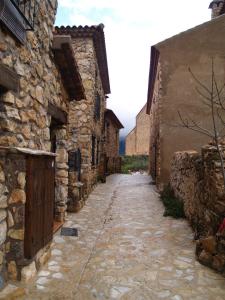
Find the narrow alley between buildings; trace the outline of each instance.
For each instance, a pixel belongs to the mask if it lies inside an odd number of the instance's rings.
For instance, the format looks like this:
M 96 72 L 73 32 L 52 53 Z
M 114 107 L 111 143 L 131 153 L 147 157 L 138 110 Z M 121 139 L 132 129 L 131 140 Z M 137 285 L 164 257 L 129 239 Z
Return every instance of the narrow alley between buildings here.
M 36 278 L 29 284 L 19 284 L 19 290 L 22 295 L 20 299 L 60 299 L 99 300 L 110 299 L 145 300 L 168 299 L 178 300 L 185 299 L 223 300 L 225 293 L 225 278 L 211 270 L 199 264 L 195 258 L 195 244 L 193 240 L 193 233 L 186 220 L 178 220 L 163 217 L 163 206 L 156 191 L 155 186 L 150 184 L 150 176 L 137 174 L 138 175 L 113 175 L 108 178 L 107 183 L 98 185 L 89 197 L 85 206 L 78 214 L 69 214 L 64 227 L 73 227 L 78 229 L 78 237 L 69 237 L 61 236 L 59 231 L 54 238 L 50 260 L 39 272 Z

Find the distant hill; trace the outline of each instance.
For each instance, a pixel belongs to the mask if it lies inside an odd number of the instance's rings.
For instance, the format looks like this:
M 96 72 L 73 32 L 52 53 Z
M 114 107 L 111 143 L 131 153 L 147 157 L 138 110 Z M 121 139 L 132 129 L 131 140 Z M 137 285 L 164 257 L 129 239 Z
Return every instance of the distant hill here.
M 120 144 L 119 151 L 120 155 L 125 155 L 125 137 L 121 137 L 120 140 Z

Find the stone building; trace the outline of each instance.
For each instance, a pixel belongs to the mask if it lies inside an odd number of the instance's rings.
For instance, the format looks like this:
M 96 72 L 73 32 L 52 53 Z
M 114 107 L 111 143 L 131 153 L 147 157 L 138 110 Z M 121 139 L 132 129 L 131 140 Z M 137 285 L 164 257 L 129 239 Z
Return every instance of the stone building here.
M 68 115 L 71 102 L 85 98 L 85 93 L 77 65 L 72 52 L 71 40 L 58 41 L 56 36 L 53 44 L 53 27 L 57 6 L 57 0 L 28 1 L 2 0 L 0 4 L 0 188 L 1 192 L 0 199 L 0 289 L 8 279 L 21 279 L 28 280 L 46 260 L 50 253 L 50 243 L 52 239 L 53 232 L 64 219 L 67 206 L 68 190 Z
M 212 56 L 214 60 L 214 69 L 216 76 L 218 86 L 223 86 L 225 77 L 224 62 L 225 41 L 223 37 L 225 32 L 225 16 L 223 15 L 210 21 L 172 37 L 156 45 L 151 48 L 151 59 L 149 79 L 148 94 L 147 111 L 150 115 L 151 128 L 150 135 L 150 172 L 160 189 L 169 182 L 171 162 L 174 151 L 194 150 L 199 151 L 202 145 L 207 144 L 209 137 L 192 131 L 186 128 L 182 128 L 182 124 L 179 114 L 184 118 L 198 123 L 200 127 L 211 129 L 211 114 L 209 109 L 203 102 L 202 96 L 196 90 L 196 82 L 188 70 L 190 68 L 193 74 L 207 86 L 211 86 L 212 68 Z M 223 127 L 220 123 L 221 131 Z
M 105 128 L 106 150 L 106 172 L 107 174 L 120 173 L 121 171 L 121 158 L 119 155 L 119 133 L 120 129 L 124 128 L 123 126 L 117 117 L 112 110 L 108 109 L 107 109 L 105 113 Z
M 99 178 L 103 182 L 105 179 L 105 156 L 106 152 L 105 145 L 105 133 L 104 118 L 106 106 L 106 95 L 110 93 L 110 88 L 105 40 L 103 28 L 105 27 L 101 24 L 97 26 L 61 27 L 56 27 L 55 34 L 63 36 L 70 36 L 72 41 L 72 46 L 75 59 L 77 62 L 79 72 L 81 76 L 84 87 L 86 97 L 79 102 L 73 102 L 70 107 L 69 122 L 69 136 L 71 147 L 77 149 L 78 167 L 77 177 L 78 181 L 74 184 L 75 180 L 71 180 L 72 184 L 69 184 L 69 211 L 77 211 L 82 207 L 85 198 Z
M 130 131 L 126 137 L 125 142 L 125 155 L 129 156 L 136 155 L 136 127 L 134 128 Z
M 134 129 L 127 135 L 126 140 L 126 155 L 148 155 L 149 153 L 149 140 L 150 122 L 150 118 L 146 111 L 147 104 L 145 104 L 143 108 L 141 110 L 136 117 L 136 125 Z

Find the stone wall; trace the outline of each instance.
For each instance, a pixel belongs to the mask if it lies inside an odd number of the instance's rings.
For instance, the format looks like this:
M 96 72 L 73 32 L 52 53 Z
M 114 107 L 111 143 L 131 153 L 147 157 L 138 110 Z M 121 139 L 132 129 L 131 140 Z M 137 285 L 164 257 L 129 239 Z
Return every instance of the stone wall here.
M 82 191 L 75 191 L 75 193 L 82 193 L 84 199 L 80 199 L 78 207 L 82 207 L 83 202 L 92 189 L 94 184 L 96 183 L 101 170 L 101 166 L 104 165 L 104 156 L 105 152 L 104 137 L 104 116 L 106 105 L 106 101 L 104 91 L 102 85 L 93 39 L 91 38 L 73 38 L 72 42 L 74 53 L 85 91 L 86 98 L 78 102 L 71 102 L 70 108 L 69 121 L 70 147 L 74 147 L 81 150 L 82 163 L 81 166 L 81 177 L 79 185 L 79 190 L 80 190 L 80 183 L 84 184 L 83 185 Z M 97 143 L 99 143 L 98 160 L 93 166 L 92 162 L 92 135 L 96 138 L 95 156 L 97 156 Z M 95 100 L 98 93 L 100 97 L 100 118 L 96 119 L 94 114 L 95 110 Z
M 221 169 L 221 165 L 219 160 L 218 153 L 215 146 L 210 145 L 202 148 L 202 152 L 201 155 L 195 151 L 177 152 L 173 157 L 171 170 L 171 178 L 170 182 L 175 194 L 184 204 L 185 215 L 194 229 L 197 242 L 196 254 L 200 262 L 212 267 L 218 271 L 223 272 L 225 271 L 225 250 L 224 246 L 225 242 L 225 229 L 219 230 L 220 227 L 225 217 L 225 196 L 223 180 Z M 225 146 L 223 151 L 225 159 Z
M 26 184 L 27 174 L 26 162 L 28 154 L 16 150 L 12 148 L 0 149 L 0 187 L 1 191 L 0 202 L 0 289 L 4 287 L 5 283 L 9 280 L 22 280 L 27 282 L 29 280 L 36 274 L 38 269 L 46 262 L 50 255 L 50 244 L 48 244 L 37 253 L 36 254 L 33 259 L 26 259 L 24 250 L 25 230 L 25 209 L 27 197 L 27 188 Z
M 55 191 L 55 221 L 62 222 L 65 217 L 67 197 L 68 197 L 68 129 L 66 124 L 54 127 L 54 116 L 49 111 L 49 103 L 66 114 L 68 113 L 69 105 L 68 95 L 63 87 L 63 82 L 59 71 L 55 63 L 54 57 L 51 49 L 52 45 L 54 25 L 57 6 L 57 0 L 44 0 L 38 2 L 39 4 L 35 18 L 34 31 L 27 31 L 25 44 L 21 45 L 9 31 L 4 27 L 0 25 L 0 63 L 7 67 L 19 77 L 19 92 L 6 91 L 1 89 L 0 98 L 0 146 L 27 148 L 35 150 L 41 150 L 49 152 L 53 151 L 52 146 L 51 135 L 55 135 L 55 147 L 54 151 L 57 155 L 56 162 Z M 20 183 L 17 179 L 14 174 L 17 174 L 19 179 L 24 183 L 22 176 L 24 173 L 24 158 L 20 157 L 13 157 L 12 162 L 8 164 L 11 169 L 9 171 L 6 161 L 2 161 L 2 169 L 5 164 L 5 171 L 8 175 L 8 182 L 1 182 L 1 189 L 15 196 L 19 203 L 7 203 L 7 227 L 2 223 L 1 231 L 2 237 L 7 236 L 7 240 L 2 246 L 5 250 L 6 256 L 8 261 L 3 268 L 3 270 L 7 269 L 4 276 L 13 279 L 20 279 L 26 272 L 22 270 L 21 261 L 15 259 L 16 255 L 15 252 L 19 253 L 23 251 L 23 241 L 24 205 L 26 198 L 25 191 L 20 187 Z M 36 269 L 32 259 L 29 271 Z M 3 193 L 0 200 L 6 201 L 6 197 Z M 40 252 L 35 256 L 41 258 Z M 15 193 L 11 189 L 15 188 Z M 5 213 L 3 209 L 2 217 Z M 14 259 L 10 256 L 15 255 Z
M 57 7 L 57 0 L 45 0 L 39 2 L 37 13 L 35 18 L 34 31 L 27 31 L 27 39 L 24 45 L 20 45 L 12 35 L 6 30 L 0 27 L 0 57 L 1 63 L 15 71 L 19 78 L 19 93 L 14 93 L 9 91 L 0 95 L 0 146 L 9 146 L 22 147 L 47 151 L 51 151 L 50 129 L 51 125 L 52 117 L 48 112 L 48 106 L 50 102 L 56 107 L 67 113 L 69 104 L 68 97 L 63 88 L 61 76 L 56 66 L 51 48 L 52 44 L 55 18 Z M 56 130 L 56 152 L 58 155 L 56 165 L 56 221 L 63 221 L 65 214 L 67 198 L 68 180 L 68 174 L 66 140 L 65 128 L 61 127 Z

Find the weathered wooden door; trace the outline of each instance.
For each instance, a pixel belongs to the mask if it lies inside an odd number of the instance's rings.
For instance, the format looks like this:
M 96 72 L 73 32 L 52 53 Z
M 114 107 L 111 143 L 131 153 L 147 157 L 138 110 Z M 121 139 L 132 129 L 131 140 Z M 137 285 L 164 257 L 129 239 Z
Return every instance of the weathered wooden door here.
M 54 186 L 55 176 L 54 159 L 53 157 L 43 156 L 38 157 L 36 156 L 29 156 L 27 160 L 27 197 L 25 209 L 25 233 L 24 250 L 26 258 L 31 258 L 35 256 L 35 254 L 49 242 L 52 240 L 53 234 L 53 222 L 54 200 Z

